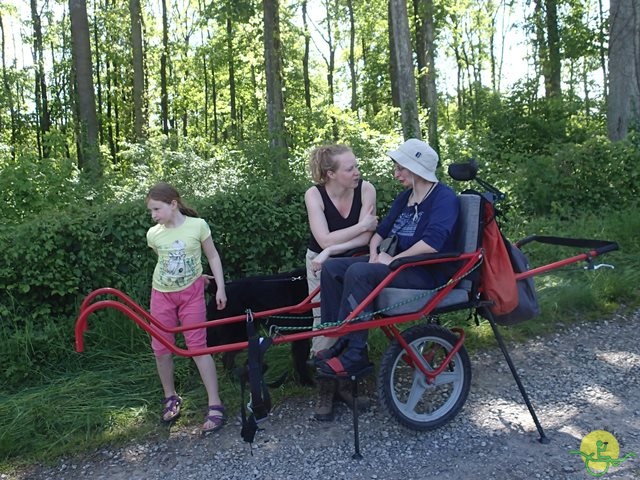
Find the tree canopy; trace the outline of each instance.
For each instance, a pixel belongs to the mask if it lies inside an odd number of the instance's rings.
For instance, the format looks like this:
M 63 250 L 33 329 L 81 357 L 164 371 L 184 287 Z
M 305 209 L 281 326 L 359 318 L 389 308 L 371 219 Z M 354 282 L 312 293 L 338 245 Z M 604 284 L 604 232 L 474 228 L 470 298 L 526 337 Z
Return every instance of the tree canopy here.
M 611 139 L 620 139 L 637 126 L 638 90 L 623 83 L 639 60 L 634 48 L 640 29 L 612 14 L 638 8 L 638 0 L 615 1 L 611 16 L 602 1 L 550 0 L 523 1 L 375 0 L 267 0 L 217 1 L 191 0 L 32 0 L 28 2 L 0 1 L 0 31 L 2 42 L 2 88 L 0 92 L 0 172 L 15 177 L 28 164 L 71 182 L 86 178 L 96 186 L 117 172 L 125 179 L 146 168 L 162 173 L 161 165 L 177 154 L 215 160 L 222 171 L 230 164 L 247 174 L 271 177 L 302 173 L 301 159 L 310 147 L 321 142 L 347 142 L 373 156 L 404 136 L 422 137 L 449 159 L 480 153 L 490 145 L 520 155 L 538 152 L 554 142 L 572 142 L 607 133 L 607 117 Z M 154 159 L 152 151 L 160 145 L 162 160 Z

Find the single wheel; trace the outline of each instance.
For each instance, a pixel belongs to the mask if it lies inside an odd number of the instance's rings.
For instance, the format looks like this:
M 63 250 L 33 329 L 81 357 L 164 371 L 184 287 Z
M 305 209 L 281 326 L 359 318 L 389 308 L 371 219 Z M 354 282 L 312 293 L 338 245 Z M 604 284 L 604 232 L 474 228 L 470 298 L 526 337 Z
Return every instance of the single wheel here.
M 398 342 L 394 340 L 386 350 L 381 360 L 378 378 L 378 394 L 381 405 L 403 425 L 414 430 L 424 431 L 438 428 L 454 418 L 465 402 L 469 392 L 471 377 L 470 359 L 464 345 L 460 348 L 444 371 L 434 379 L 433 383 L 429 384 L 426 377 L 418 368 L 411 365 L 411 360 Z M 442 363 L 457 341 L 456 334 L 442 327 L 435 325 L 418 325 L 408 329 L 402 333 L 402 337 L 415 352 L 425 360 L 429 370 L 436 370 Z

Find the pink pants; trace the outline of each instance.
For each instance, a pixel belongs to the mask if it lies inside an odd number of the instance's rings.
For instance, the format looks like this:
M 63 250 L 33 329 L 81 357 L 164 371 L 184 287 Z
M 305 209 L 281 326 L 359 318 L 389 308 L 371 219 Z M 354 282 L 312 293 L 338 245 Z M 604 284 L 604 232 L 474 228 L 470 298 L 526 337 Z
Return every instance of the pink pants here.
M 204 278 L 202 276 L 191 285 L 183 290 L 176 292 L 161 292 L 153 288 L 151 294 L 150 309 L 151 315 L 166 327 L 188 326 L 206 321 L 206 308 L 204 292 Z M 206 328 L 200 328 L 183 332 L 188 350 L 206 347 Z M 169 349 L 152 335 L 151 346 L 156 357 L 172 353 Z M 175 334 L 156 329 L 159 335 L 175 345 Z

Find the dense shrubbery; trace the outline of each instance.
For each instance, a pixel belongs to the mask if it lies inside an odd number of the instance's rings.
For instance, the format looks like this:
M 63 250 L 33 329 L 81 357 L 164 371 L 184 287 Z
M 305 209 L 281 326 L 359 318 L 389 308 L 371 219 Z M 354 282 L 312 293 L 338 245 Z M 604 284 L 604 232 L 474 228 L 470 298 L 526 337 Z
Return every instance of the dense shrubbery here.
M 444 161 L 463 161 L 474 156 L 481 166 L 480 175 L 508 194 L 511 204 L 519 215 L 530 216 L 551 214 L 569 218 L 576 213 L 629 204 L 637 198 L 640 191 L 640 154 L 638 133 L 633 133 L 624 141 L 612 142 L 602 135 L 603 127 L 597 120 L 585 116 L 584 104 L 567 100 L 562 105 L 546 100 L 531 101 L 518 92 L 506 101 L 499 101 L 494 93 L 483 92 L 478 101 L 483 119 L 467 125 L 454 114 L 444 139 L 445 148 Z

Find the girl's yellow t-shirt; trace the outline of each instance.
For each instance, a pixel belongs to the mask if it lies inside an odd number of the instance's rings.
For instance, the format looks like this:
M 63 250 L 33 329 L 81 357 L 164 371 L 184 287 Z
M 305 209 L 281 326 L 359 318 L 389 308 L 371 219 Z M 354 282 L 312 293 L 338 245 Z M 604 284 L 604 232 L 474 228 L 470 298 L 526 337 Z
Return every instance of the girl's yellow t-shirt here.
M 203 270 L 201 260 L 201 243 L 212 234 L 206 221 L 200 218 L 187 217 L 182 225 L 175 228 L 168 228 L 159 224 L 150 228 L 147 233 L 147 243 L 158 255 L 158 260 L 153 274 L 152 287 L 162 292 L 173 292 L 185 289 L 197 280 L 202 274 Z

